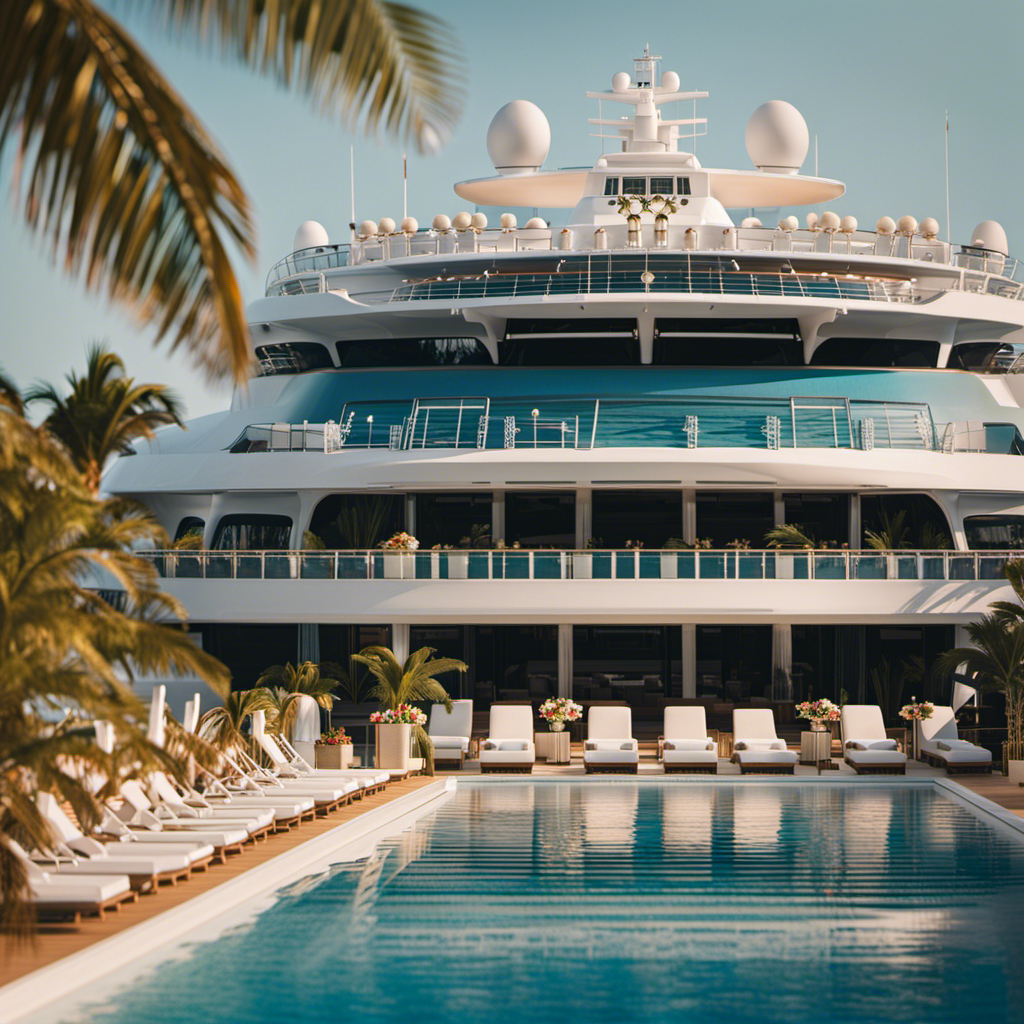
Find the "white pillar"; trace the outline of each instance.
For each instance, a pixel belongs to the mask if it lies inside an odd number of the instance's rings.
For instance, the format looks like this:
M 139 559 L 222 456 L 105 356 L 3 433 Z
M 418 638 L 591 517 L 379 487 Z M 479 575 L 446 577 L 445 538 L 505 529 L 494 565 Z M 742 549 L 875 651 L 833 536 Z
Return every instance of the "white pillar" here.
M 572 697 L 573 661 L 573 625 L 569 623 L 558 624 L 558 697 Z
M 858 551 L 863 545 L 862 526 L 861 497 L 860 493 L 852 493 L 849 498 L 849 535 L 848 540 L 850 548 Z
M 392 650 L 396 658 L 400 664 L 404 664 L 410 654 L 410 625 L 407 623 L 393 623 L 391 627 L 392 639 Z
M 681 628 L 682 632 L 681 658 L 682 678 L 682 697 L 689 699 L 696 698 L 697 694 L 696 665 L 696 625 L 692 623 L 684 623 Z
M 696 507 L 696 490 L 687 488 L 682 491 L 683 500 L 682 519 L 682 539 L 689 544 L 693 544 L 696 539 L 697 524 Z
M 415 495 L 408 493 L 405 497 L 405 530 L 410 534 L 416 536 L 416 506 Z
M 790 624 L 772 624 L 772 700 L 776 702 L 789 702 L 793 700 L 792 659 L 792 630 Z
M 576 535 L 575 544 L 578 549 L 584 549 L 593 535 L 593 491 L 587 487 L 576 490 L 576 516 L 575 525 Z
M 506 541 L 505 532 L 505 495 L 503 491 L 494 491 L 492 501 L 492 519 L 491 528 L 492 548 L 498 539 Z
M 775 527 L 784 526 L 786 523 L 785 499 L 783 493 L 778 491 L 773 493 L 773 523 Z

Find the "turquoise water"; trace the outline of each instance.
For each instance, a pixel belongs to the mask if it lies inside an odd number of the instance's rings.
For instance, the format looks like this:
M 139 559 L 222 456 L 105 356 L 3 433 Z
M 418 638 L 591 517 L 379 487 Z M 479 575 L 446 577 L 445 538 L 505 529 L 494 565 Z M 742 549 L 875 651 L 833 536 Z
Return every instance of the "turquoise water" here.
M 424 1021 L 557 1022 L 667 1021 L 792 1022 L 1011 1022 L 1024 1020 L 1020 935 L 1024 912 L 1024 843 L 931 787 L 703 783 L 688 780 L 656 786 L 632 783 L 462 784 L 455 798 L 359 863 L 334 867 L 318 884 L 297 886 L 246 928 L 189 949 L 82 1020 L 123 1024 Z

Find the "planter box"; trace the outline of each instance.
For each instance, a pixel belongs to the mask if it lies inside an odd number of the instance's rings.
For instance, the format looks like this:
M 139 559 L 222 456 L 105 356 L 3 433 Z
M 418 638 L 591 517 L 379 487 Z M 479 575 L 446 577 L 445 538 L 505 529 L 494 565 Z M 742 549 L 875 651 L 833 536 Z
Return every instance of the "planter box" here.
M 1024 760 L 1007 760 L 1008 770 L 1008 779 L 1013 784 L 1024 783 Z
M 593 572 L 593 556 L 590 554 L 583 554 L 577 553 L 573 555 L 573 577 L 576 579 L 591 579 Z
M 469 556 L 468 552 L 463 553 L 457 552 L 448 552 L 447 557 L 448 579 L 468 579 L 469 571 Z
M 315 748 L 315 767 L 319 769 L 344 769 L 351 766 L 353 755 L 353 744 L 322 745 L 318 744 Z
M 678 554 L 674 551 L 670 553 L 660 553 L 660 578 L 665 579 L 678 578 Z
M 411 552 L 385 552 L 383 558 L 384 578 L 391 579 L 415 579 L 415 555 Z
M 382 724 L 376 726 L 376 756 L 378 768 L 400 771 L 409 771 L 412 724 Z

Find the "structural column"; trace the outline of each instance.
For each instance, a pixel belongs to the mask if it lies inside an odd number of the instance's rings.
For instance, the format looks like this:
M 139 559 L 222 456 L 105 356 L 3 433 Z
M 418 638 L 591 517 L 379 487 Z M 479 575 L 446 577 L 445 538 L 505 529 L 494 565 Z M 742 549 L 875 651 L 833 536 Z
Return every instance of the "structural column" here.
M 790 624 L 772 624 L 772 701 L 782 703 L 791 702 L 793 698 L 792 663 L 792 630 Z
M 849 499 L 849 531 L 848 542 L 851 550 L 859 550 L 863 545 L 861 502 L 861 495 L 857 493 L 852 493 Z
M 505 541 L 505 493 L 502 491 L 494 491 L 492 500 L 491 545 L 494 546 L 497 540 Z
M 682 492 L 683 505 L 682 512 L 682 538 L 685 543 L 692 545 L 696 539 L 697 524 L 696 505 L 696 490 L 685 487 Z
M 567 623 L 558 624 L 558 656 L 557 660 L 558 684 L 558 697 L 572 697 L 573 661 L 573 624 Z
M 696 674 L 696 625 L 692 623 L 683 623 L 681 628 L 682 634 L 681 654 L 682 682 L 682 697 L 686 699 L 692 699 L 697 697 Z
M 408 658 L 410 654 L 410 625 L 407 623 L 394 623 L 391 625 L 392 643 L 392 649 L 399 664 L 403 664 Z
M 586 548 L 593 535 L 593 503 L 592 490 L 588 488 L 581 488 L 576 491 L 575 519 L 576 548 L 581 550 Z

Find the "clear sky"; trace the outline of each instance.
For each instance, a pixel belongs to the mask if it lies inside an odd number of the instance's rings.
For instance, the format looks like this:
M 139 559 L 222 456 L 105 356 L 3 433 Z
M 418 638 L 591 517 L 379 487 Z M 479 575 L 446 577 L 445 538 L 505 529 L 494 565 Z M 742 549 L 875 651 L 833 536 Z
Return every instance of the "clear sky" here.
M 1024 60 L 1024 5 L 1017 0 L 860 0 L 856 3 L 796 0 L 781 4 L 733 0 L 710 3 L 537 0 L 418 0 L 453 26 L 465 49 L 467 92 L 463 119 L 443 154 L 429 159 L 409 155 L 409 212 L 426 225 L 435 213 L 453 214 L 466 206 L 451 190 L 453 181 L 492 173 L 484 142 L 489 119 L 504 102 L 521 97 L 539 104 L 551 123 L 553 140 L 546 167 L 589 165 L 602 150 L 585 122 L 598 112 L 584 91 L 609 88 L 614 71 L 630 71 L 645 42 L 680 74 L 683 88 L 709 91 L 697 113 L 709 118 L 708 135 L 697 142 L 697 154 L 705 166 L 750 167 L 742 139 L 749 114 L 765 99 L 786 99 L 800 108 L 818 142 L 820 174 L 846 181 L 848 193 L 829 207 L 871 228 L 879 216 L 935 216 L 945 238 L 944 111 L 949 110 L 953 237 L 962 242 L 980 219 L 998 219 L 1007 230 L 1011 253 L 1024 258 Z M 247 300 L 260 296 L 269 266 L 289 252 L 295 228 L 307 218 L 321 221 L 335 241 L 346 241 L 349 216 L 349 144 L 356 140 L 357 219 L 402 216 L 401 145 L 354 139 L 336 124 L 315 116 L 303 100 L 194 46 L 169 40 L 160 28 L 114 3 L 130 28 L 216 137 L 253 199 L 260 232 L 257 265 L 237 267 Z M 184 354 L 152 349 L 152 335 L 54 270 L 40 241 L 31 239 L 9 199 L 0 206 L 0 365 L 22 385 L 36 378 L 55 380 L 82 364 L 89 339 L 108 338 L 137 378 L 168 383 L 180 392 L 192 417 L 225 407 L 230 390 L 208 386 Z M 3 192 L 9 197 L 10 159 L 0 171 Z M 813 146 L 803 170 L 813 174 Z

